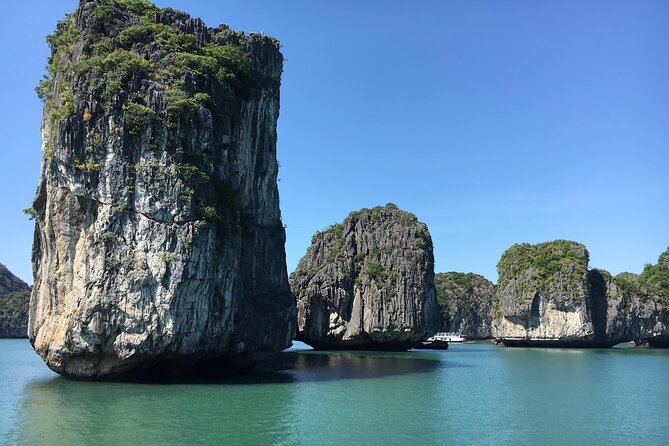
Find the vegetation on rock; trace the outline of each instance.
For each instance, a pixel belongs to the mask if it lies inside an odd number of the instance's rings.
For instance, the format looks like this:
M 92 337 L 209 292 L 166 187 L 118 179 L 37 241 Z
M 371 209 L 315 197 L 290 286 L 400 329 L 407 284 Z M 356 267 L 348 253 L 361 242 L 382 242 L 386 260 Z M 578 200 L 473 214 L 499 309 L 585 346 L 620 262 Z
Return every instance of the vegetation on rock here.
M 669 310 L 669 249 L 661 254 L 658 260 L 658 263 L 654 265 L 646 265 L 643 271 L 638 278 L 641 283 L 647 287 L 648 293 L 658 297 L 663 310 Z
M 536 291 L 546 292 L 553 286 L 556 277 L 566 278 L 572 289 L 577 289 L 580 285 L 585 283 L 587 274 L 589 255 L 584 245 L 576 242 L 565 240 L 557 240 L 549 242 L 534 244 L 515 244 L 505 251 L 498 262 L 497 268 L 499 275 L 498 284 L 501 289 L 512 279 L 524 276 L 527 281 L 526 287 L 536 287 Z
M 534 245 L 524 244 L 512 246 L 504 253 L 498 265 L 499 285 L 495 298 L 493 312 L 497 336 L 507 343 L 518 345 L 539 344 L 543 342 L 558 344 L 565 342 L 588 346 L 609 346 L 620 342 L 632 340 L 639 342 L 645 340 L 654 345 L 669 345 L 667 311 L 669 307 L 669 250 L 660 256 L 657 264 L 646 266 L 641 274 L 623 273 L 613 276 L 608 271 L 601 269 L 588 270 L 588 252 L 582 244 L 562 240 Z
M 174 364 L 216 358 L 241 365 L 287 347 L 294 331 L 295 302 L 290 293 L 285 262 L 285 232 L 281 219 L 277 189 L 276 130 L 283 59 L 278 42 L 259 33 L 245 34 L 221 25 L 214 29 L 188 14 L 140 0 L 80 0 L 78 10 L 64 18 L 47 41 L 52 46 L 46 74 L 36 91 L 45 104 L 42 131 L 44 156 L 37 195 L 29 214 L 37 222 L 34 249 L 35 293 L 29 335 L 36 350 L 55 371 L 73 376 L 97 377 L 128 373 L 139 364 L 155 364 L 168 357 Z M 86 262 L 61 262 L 75 253 Z
M 435 284 L 437 292 L 437 298 L 442 316 L 444 320 L 444 331 L 455 331 L 471 338 L 486 338 L 491 336 L 492 313 L 492 307 L 495 285 L 482 276 L 473 273 L 448 272 L 435 274 Z
M 184 13 L 168 8 L 161 9 L 146 0 L 95 0 L 81 6 L 94 9 L 86 14 L 69 14 L 59 22 L 54 33 L 46 37 L 51 49 L 46 74 L 36 89 L 38 95 L 45 103 L 45 120 L 47 132 L 45 136 L 45 160 L 66 163 L 84 176 L 95 178 L 104 165 L 106 148 L 119 136 L 136 145 L 146 145 L 155 152 L 155 158 L 175 165 L 190 164 L 202 172 L 197 181 L 207 177 L 208 187 L 197 187 L 182 177 L 183 199 L 192 203 L 195 215 L 204 220 L 215 221 L 216 217 L 236 212 L 235 192 L 225 180 L 213 174 L 214 166 L 210 152 L 192 161 L 184 148 L 191 144 L 192 136 L 184 130 L 204 108 L 217 124 L 216 128 L 225 131 L 231 124 L 222 121 L 226 114 L 227 98 L 234 94 L 247 97 L 263 87 L 257 74 L 251 73 L 248 48 L 244 47 L 245 37 L 222 26 L 218 32 L 207 31 L 203 24 Z M 59 156 L 53 157 L 66 143 L 58 138 L 60 126 L 82 128 L 86 152 L 65 160 Z M 122 118 L 112 134 L 105 130 L 103 119 L 111 114 Z M 169 174 L 162 174 L 154 179 L 166 183 L 158 186 L 159 192 L 174 188 Z M 127 168 L 135 177 L 147 166 L 129 158 Z M 128 181 L 126 201 L 130 203 L 136 182 Z M 205 30 L 199 34 L 193 34 L 191 22 Z
M 432 242 L 426 226 L 418 221 L 414 215 L 399 209 L 390 202 L 385 206 L 379 206 L 350 213 L 343 221 L 314 234 L 311 245 L 290 278 L 291 286 L 298 302 L 298 337 L 313 346 L 387 348 L 405 349 L 425 336 L 432 334 L 440 328 L 433 273 Z
M 27 337 L 28 311 L 30 296 L 30 289 L 28 285 L 20 279 L 12 274 L 4 265 L 0 264 L 0 338 L 7 337 Z
M 444 322 L 443 330 L 458 332 L 470 338 L 489 338 L 492 334 L 492 308 L 495 285 L 484 277 L 473 273 L 448 272 L 435 274 L 434 280 L 437 291 L 437 299 Z

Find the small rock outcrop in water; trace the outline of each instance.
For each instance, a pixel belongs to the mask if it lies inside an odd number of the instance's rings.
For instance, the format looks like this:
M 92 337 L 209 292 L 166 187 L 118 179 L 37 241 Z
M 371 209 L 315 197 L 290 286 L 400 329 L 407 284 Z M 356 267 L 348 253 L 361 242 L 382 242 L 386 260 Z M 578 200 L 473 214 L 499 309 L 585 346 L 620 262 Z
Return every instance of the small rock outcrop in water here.
M 502 340 L 505 345 L 582 346 L 609 346 L 618 342 L 607 339 L 601 317 L 606 317 L 606 297 L 591 293 L 588 281 L 588 268 L 589 254 L 584 245 L 571 241 L 559 240 L 535 245 L 517 244 L 505 251 L 498 264 L 499 281 L 494 306 L 494 336 Z
M 277 186 L 276 130 L 283 59 L 277 41 L 261 34 L 244 35 L 223 25 L 214 29 L 180 11 L 158 8 L 143 0 L 81 0 L 78 10 L 62 21 L 48 41 L 52 49 L 48 73 L 36 91 L 45 102 L 42 130 L 43 152 L 40 181 L 33 207 L 36 223 L 33 256 L 35 284 L 31 301 L 29 336 L 36 351 L 54 371 L 74 377 L 96 379 L 159 370 L 178 370 L 213 362 L 224 368 L 238 368 L 290 346 L 294 333 L 296 307 L 288 285 L 284 248 L 285 234 L 281 219 Z
M 291 287 L 298 303 L 298 329 L 297 338 L 316 348 L 378 349 L 401 350 L 406 349 L 436 332 L 441 325 L 434 284 L 432 241 L 426 225 L 417 221 L 415 215 L 399 210 L 395 205 L 390 205 L 353 212 L 342 222 L 314 235 L 309 249 L 290 278 Z
M 470 339 L 487 339 L 492 337 L 492 307 L 495 290 L 495 285 L 482 276 L 471 273 L 448 272 L 435 274 L 435 282 L 440 309 L 444 320 L 443 331 L 452 332 L 457 332 Z
M 0 264 L 0 338 L 27 338 L 28 315 L 28 311 L 30 296 L 30 287 L 24 282 L 13 274 L 2 264 Z

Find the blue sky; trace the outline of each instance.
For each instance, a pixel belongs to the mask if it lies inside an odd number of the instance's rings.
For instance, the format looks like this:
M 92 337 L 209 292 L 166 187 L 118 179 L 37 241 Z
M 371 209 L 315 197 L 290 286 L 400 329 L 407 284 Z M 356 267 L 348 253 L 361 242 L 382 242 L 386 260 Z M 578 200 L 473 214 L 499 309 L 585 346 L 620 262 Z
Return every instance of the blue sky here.
M 450 1 L 214 1 L 158 0 L 155 4 L 181 9 L 204 19 L 211 27 L 223 22 L 238 30 L 266 32 L 282 41 L 285 58 L 278 143 L 281 203 L 287 234 L 288 271 L 292 271 L 307 248 L 312 233 L 342 219 L 352 210 L 393 202 L 429 225 L 435 248 L 436 271 L 474 271 L 496 280 L 495 266 L 502 252 L 514 243 L 566 238 L 580 241 L 589 248 L 592 266 L 640 273 L 644 263 L 654 262 L 669 242 L 669 2 L 662 0 L 598 1 L 472 0 Z M 31 204 L 39 173 L 41 104 L 32 90 L 42 75 L 48 51 L 44 38 L 64 14 L 77 8 L 77 0 L 3 1 L 5 21 L 0 30 L 2 104 L 0 122 L 4 146 L 0 153 L 0 261 L 31 284 L 30 260 L 33 226 L 20 211 Z

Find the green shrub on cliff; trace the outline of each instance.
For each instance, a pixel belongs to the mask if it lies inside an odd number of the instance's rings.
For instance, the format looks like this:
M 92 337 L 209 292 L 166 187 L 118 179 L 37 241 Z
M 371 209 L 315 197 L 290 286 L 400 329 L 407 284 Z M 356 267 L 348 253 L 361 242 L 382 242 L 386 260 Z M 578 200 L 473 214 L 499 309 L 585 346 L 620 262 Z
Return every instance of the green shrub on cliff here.
M 167 45 L 171 40 L 172 36 L 177 36 L 177 32 L 171 27 L 167 25 L 153 22 L 143 18 L 141 24 L 131 26 L 126 28 L 120 32 L 117 38 L 118 43 L 129 50 L 133 45 L 138 44 L 146 45 L 155 42 L 172 50 L 183 50 L 188 49 L 192 50 L 195 46 L 196 42 L 194 35 L 184 34 L 178 34 L 184 37 L 184 43 L 189 43 L 184 47 L 175 43 L 172 45 Z
M 54 98 L 52 86 L 55 77 L 59 72 L 64 79 L 60 83 L 71 81 L 68 66 L 79 76 L 95 73 L 92 77 L 94 93 L 102 104 L 108 105 L 116 94 L 122 92 L 130 80 L 140 78 L 160 83 L 166 87 L 169 118 L 176 119 L 180 117 L 190 118 L 197 109 L 199 101 L 191 99 L 192 93 L 183 90 L 183 80 L 188 73 L 225 84 L 247 80 L 249 68 L 248 54 L 237 44 L 210 42 L 200 45 L 194 35 L 182 32 L 170 26 L 155 22 L 156 13 L 159 9 L 150 2 L 142 0 L 107 0 L 93 11 L 92 16 L 100 20 L 116 17 L 115 23 L 123 23 L 120 18 L 129 19 L 128 15 L 139 15 L 139 23 L 131 25 L 101 37 L 88 36 L 85 43 L 73 15 L 68 15 L 59 23 L 55 32 L 46 38 L 53 52 L 48 64 L 48 74 L 40 83 L 36 89 L 38 96 L 47 103 L 53 122 L 72 116 L 71 101 L 59 101 Z M 157 49 L 168 55 L 159 60 L 150 57 Z
M 73 56 L 74 50 L 81 41 L 81 31 L 75 25 L 75 16 L 68 14 L 62 20 L 58 22 L 55 32 L 47 36 L 46 40 L 52 51 L 52 53 L 48 60 L 47 69 L 48 73 L 51 77 L 55 76 L 57 72 L 64 70 L 67 64 Z
M 113 5 L 126 11 L 134 14 L 143 15 L 157 11 L 158 9 L 154 4 L 148 1 L 144 0 L 102 0 L 108 4 Z
M 613 277 L 612 281 L 618 286 L 625 296 L 629 297 L 643 295 L 645 292 L 639 277 L 637 274 L 623 272 Z
M 384 283 L 388 277 L 388 275 L 383 266 L 380 262 L 376 261 L 370 261 L 367 265 L 366 270 L 366 274 L 373 280 L 378 283 Z
M 169 124 L 173 124 L 181 118 L 191 120 L 195 115 L 199 107 L 198 101 L 190 96 L 182 90 L 178 88 L 172 88 L 164 92 L 164 98 L 166 105 L 167 120 Z
M 59 87 L 59 94 L 57 99 L 51 101 L 50 106 L 50 111 L 48 115 L 48 119 L 51 125 L 55 127 L 58 122 L 72 117 L 75 113 L 75 106 L 72 91 L 72 86 L 68 83 L 64 82 Z
M 528 278 L 527 272 L 531 270 L 537 279 L 537 284 L 540 289 L 545 289 L 551 286 L 557 274 L 568 277 L 572 289 L 576 289 L 581 285 L 586 283 L 586 279 L 589 256 L 588 252 L 584 245 L 576 242 L 565 240 L 557 240 L 533 245 L 527 243 L 515 244 L 504 252 L 497 266 L 500 287 L 505 286 L 510 279 L 522 277 Z
M 96 7 L 92 13 L 92 16 L 98 19 L 104 20 L 108 20 L 113 14 L 114 10 L 109 6 L 102 5 L 97 7 Z
M 658 260 L 658 263 L 654 265 L 647 265 L 639 277 L 640 281 L 649 288 L 649 292 L 653 295 L 659 297 L 663 309 L 669 310 L 669 262 L 666 261 L 669 257 L 669 250 L 661 255 Z
M 127 103 L 124 109 L 125 129 L 134 137 L 138 136 L 146 126 L 153 123 L 157 118 L 157 114 L 152 110 L 140 104 L 134 103 Z

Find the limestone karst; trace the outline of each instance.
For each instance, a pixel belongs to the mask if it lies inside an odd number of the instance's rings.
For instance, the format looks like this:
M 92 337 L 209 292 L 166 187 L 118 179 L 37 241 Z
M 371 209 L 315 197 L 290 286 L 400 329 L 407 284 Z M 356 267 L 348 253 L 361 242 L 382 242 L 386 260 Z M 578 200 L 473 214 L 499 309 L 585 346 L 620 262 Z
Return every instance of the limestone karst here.
M 457 332 L 471 340 L 492 338 L 492 307 L 495 290 L 495 285 L 484 277 L 473 273 L 448 272 L 435 274 L 435 282 L 437 293 L 437 297 L 444 321 L 442 330 L 448 332 Z
M 498 287 L 493 311 L 494 317 L 494 335 L 508 345 L 538 345 L 607 346 L 610 342 L 602 337 L 601 326 L 597 326 L 599 309 L 606 304 L 604 297 L 591 295 L 587 278 L 589 254 L 585 246 L 576 242 L 558 240 L 539 244 L 516 244 L 504 252 L 498 264 Z
M 311 246 L 289 279 L 298 304 L 298 327 L 297 338 L 316 348 L 328 348 L 404 350 L 439 330 L 441 323 L 434 284 L 434 264 L 431 238 L 426 225 L 418 221 L 414 215 L 399 209 L 392 203 L 385 206 L 352 212 L 343 221 L 315 234 Z
M 669 346 L 669 279 L 668 252 L 662 253 L 657 264 L 647 265 L 641 275 L 624 273 L 614 276 L 602 269 L 589 269 L 589 254 L 584 245 L 571 241 L 557 240 L 534 245 L 518 243 L 505 251 L 498 264 L 499 280 L 493 308 L 493 335 L 506 345 L 545 346 L 609 347 L 622 342 L 633 341 L 659 347 Z
M 146 1 L 81 0 L 79 8 L 59 23 L 56 32 L 47 38 L 52 50 L 48 75 L 36 90 L 45 103 L 42 128 L 43 154 L 39 184 L 33 206 L 36 224 L 33 252 L 34 287 L 30 311 L 29 338 L 49 367 L 65 375 L 87 379 L 108 378 L 132 373 L 198 367 L 211 360 L 230 368 L 243 366 L 288 347 L 293 339 L 296 307 L 288 285 L 284 248 L 285 234 L 280 212 L 277 186 L 276 129 L 283 58 L 277 41 L 265 35 L 236 32 L 223 25 L 213 29 L 184 12 L 158 8 Z
M 27 337 L 28 316 L 28 311 L 30 296 L 30 287 L 23 281 L 10 272 L 3 264 L 0 264 L 0 338 L 23 338 Z

